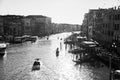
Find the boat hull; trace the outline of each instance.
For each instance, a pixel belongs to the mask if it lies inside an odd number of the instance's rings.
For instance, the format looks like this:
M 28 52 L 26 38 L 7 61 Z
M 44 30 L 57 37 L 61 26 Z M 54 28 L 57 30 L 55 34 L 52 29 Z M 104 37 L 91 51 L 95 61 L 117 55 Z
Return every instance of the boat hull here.
M 40 70 L 40 65 L 35 65 L 32 67 L 32 71 Z
M 4 56 L 6 53 L 6 49 L 4 48 L 0 48 L 0 56 Z

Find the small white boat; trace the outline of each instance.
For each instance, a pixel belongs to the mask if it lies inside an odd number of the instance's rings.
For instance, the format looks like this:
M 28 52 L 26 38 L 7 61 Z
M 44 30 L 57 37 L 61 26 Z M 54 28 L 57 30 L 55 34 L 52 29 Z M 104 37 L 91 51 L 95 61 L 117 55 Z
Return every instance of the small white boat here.
M 3 43 L 0 43 L 0 56 L 3 56 L 6 52 L 6 50 L 7 44 Z
M 31 36 L 30 39 L 30 41 L 35 42 L 37 39 L 38 41 L 38 36 Z
M 114 73 L 114 77 L 112 78 L 115 78 L 111 80 L 120 80 L 120 70 L 115 70 Z

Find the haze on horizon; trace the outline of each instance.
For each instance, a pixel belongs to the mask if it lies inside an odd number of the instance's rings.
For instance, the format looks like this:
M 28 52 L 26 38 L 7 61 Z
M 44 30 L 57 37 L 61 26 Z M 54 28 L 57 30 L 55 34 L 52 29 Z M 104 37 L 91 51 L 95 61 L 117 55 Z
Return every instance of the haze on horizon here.
M 83 18 L 84 18 L 84 14 L 88 12 L 90 8 L 91 9 L 106 8 L 110 8 L 116 6 L 118 6 L 120 2 L 119 0 L 0 0 L 0 15 L 5 15 L 9 14 L 16 15 L 44 15 L 52 18 L 52 22 L 59 23 L 63 23 L 78 24 L 82 24 Z

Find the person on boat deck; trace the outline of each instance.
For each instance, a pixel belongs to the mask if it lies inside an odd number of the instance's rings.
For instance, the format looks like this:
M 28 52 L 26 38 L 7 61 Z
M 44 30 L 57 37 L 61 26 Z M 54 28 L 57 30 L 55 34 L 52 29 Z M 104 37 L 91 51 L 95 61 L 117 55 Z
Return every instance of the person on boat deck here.
M 60 56 L 59 55 L 59 48 L 57 48 L 56 51 L 56 57 Z

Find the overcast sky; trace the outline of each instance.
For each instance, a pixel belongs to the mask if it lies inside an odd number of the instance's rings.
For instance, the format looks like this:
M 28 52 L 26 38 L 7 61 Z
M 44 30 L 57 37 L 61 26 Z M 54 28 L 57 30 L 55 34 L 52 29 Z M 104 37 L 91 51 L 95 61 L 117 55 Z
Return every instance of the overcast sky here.
M 91 9 L 98 9 L 99 7 L 102 8 L 107 8 L 115 6 L 119 4 L 120 4 L 120 1 L 118 0 L 0 0 L 0 15 L 8 14 L 23 15 L 44 15 L 52 18 L 52 22 L 61 23 L 66 23 L 77 24 L 81 24 L 83 20 L 84 16 L 84 14 L 88 12 L 90 8 Z

